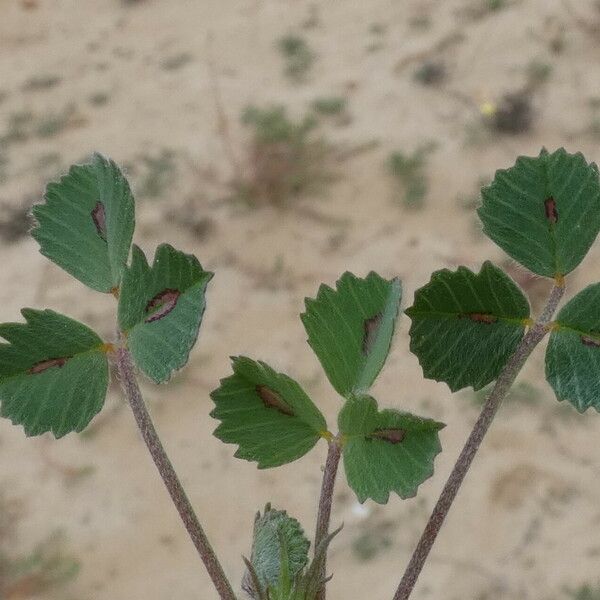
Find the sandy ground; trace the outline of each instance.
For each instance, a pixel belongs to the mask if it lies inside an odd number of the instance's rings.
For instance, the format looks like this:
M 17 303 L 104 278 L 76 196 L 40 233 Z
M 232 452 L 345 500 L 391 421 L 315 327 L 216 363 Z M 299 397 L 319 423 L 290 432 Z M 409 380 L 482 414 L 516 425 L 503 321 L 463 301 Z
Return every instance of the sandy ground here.
M 482 236 L 465 201 L 495 169 L 511 165 L 517 155 L 562 146 L 600 160 L 594 102 L 600 94 L 600 11 L 592 0 L 520 0 L 490 11 L 490 3 L 466 0 L 360 0 L 309 2 L 302 0 L 151 0 L 127 3 L 114 0 L 0 0 L 0 131 L 9 132 L 20 112 L 28 133 L 0 147 L 0 198 L 5 212 L 40 199 L 45 182 L 96 149 L 127 165 L 138 202 L 136 241 L 150 252 L 162 240 L 198 255 L 205 267 L 215 271 L 200 339 L 188 367 L 166 387 L 144 386 L 157 426 L 229 575 L 240 582 L 254 514 L 267 500 L 290 511 L 312 534 L 324 444 L 293 465 L 266 472 L 232 458 L 234 448 L 214 439 L 209 393 L 228 372 L 228 355 L 248 353 L 299 379 L 332 422 L 340 404 L 307 345 L 298 314 L 322 281 L 332 284 L 344 270 L 403 278 L 406 306 L 434 269 L 464 264 L 477 269 L 483 259 L 506 260 L 502 252 Z M 600 420 L 596 414 L 581 416 L 556 402 L 543 377 L 543 353 L 538 349 L 521 379 L 520 395 L 501 410 L 415 591 L 414 600 L 561 600 L 567 588 L 599 583 L 600 527 Z M 209 600 L 216 597 L 136 432 L 131 415 L 113 385 L 105 410 L 85 437 L 26 439 L 20 429 L 0 421 L 0 489 L 24 506 L 11 552 L 23 553 L 57 529 L 65 533 L 67 551 L 81 562 L 81 573 L 64 588 L 42 594 L 50 600 Z M 358 507 L 342 476 L 337 487 L 333 522 L 347 525 L 331 549 L 331 599 L 389 599 L 435 499 L 478 411 L 470 391 L 451 396 L 445 385 L 423 380 L 418 363 L 408 352 L 408 318 L 401 319 L 390 360 L 373 392 L 380 402 L 446 421 L 435 476 L 424 484 L 417 499 Z M 215 79 L 237 161 L 247 160 L 248 133 L 238 121 L 245 105 L 284 104 L 293 115 L 303 115 L 316 96 L 347 96 L 349 116 L 342 126 L 324 121 L 320 130 L 335 149 L 336 181 L 281 208 L 267 206 L 248 208 L 227 200 L 233 164 L 218 126 Z M 113 329 L 114 302 L 89 291 L 41 257 L 33 240 L 1 236 L 0 321 L 18 320 L 20 306 L 50 307 L 78 317 L 109 337 Z M 483 124 L 480 109 L 525 86 L 532 61 L 552 68 L 532 94 L 534 117 L 531 129 L 516 136 L 495 132 Z M 398 148 L 409 152 L 432 140 L 436 144 L 425 165 L 430 187 L 422 210 L 410 210 L 394 199 L 398 192 L 385 168 L 387 155 Z M 275 41 L 291 31 L 303 36 L 317 56 L 305 82 L 295 84 L 285 77 Z M 153 199 L 148 192 L 148 160 L 171 150 L 175 170 Z M 600 247 L 596 246 L 568 284 L 572 291 L 600 278 Z M 413 76 L 424 60 L 445 61 L 446 79 L 436 86 L 421 85 Z M 535 281 L 530 289 L 543 293 L 548 285 Z

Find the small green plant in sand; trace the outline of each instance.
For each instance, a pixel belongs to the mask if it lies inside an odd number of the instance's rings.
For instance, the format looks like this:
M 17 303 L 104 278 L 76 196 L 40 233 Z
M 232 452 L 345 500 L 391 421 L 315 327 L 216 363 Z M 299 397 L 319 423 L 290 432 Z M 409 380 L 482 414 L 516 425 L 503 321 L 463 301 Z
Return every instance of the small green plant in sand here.
M 328 154 L 328 144 L 316 133 L 317 122 L 311 114 L 296 121 L 289 117 L 285 108 L 281 106 L 262 108 L 251 106 L 242 113 L 242 122 L 250 131 L 250 137 L 244 176 L 234 182 L 237 196 L 251 205 L 269 204 L 279 206 L 283 206 L 293 198 L 316 189 L 328 180 L 327 162 Z
M 411 153 L 400 151 L 393 151 L 388 158 L 388 168 L 396 187 L 395 194 L 406 208 L 422 208 L 428 192 L 428 177 L 426 171 L 427 157 L 434 149 L 434 144 L 424 144 Z
M 55 87 L 61 83 L 62 79 L 60 76 L 53 74 L 45 74 L 32 77 L 25 82 L 22 89 L 26 92 L 44 91 Z
M 138 188 L 138 192 L 141 197 L 146 197 L 152 199 L 160 198 L 166 190 L 174 183 L 177 173 L 177 156 L 176 152 L 168 148 L 162 148 L 159 152 L 153 153 L 144 153 L 139 158 L 139 163 L 141 170 L 140 180 Z
M 51 138 L 61 133 L 66 129 L 79 123 L 80 118 L 74 105 L 68 105 L 59 111 L 50 111 L 46 113 L 36 114 L 28 110 L 24 110 L 13 113 L 9 116 L 7 126 L 2 134 L 0 134 L 0 145 L 6 150 L 12 145 L 24 142 L 34 137 L 41 138 Z
M 399 380 L 393 408 L 382 408 L 370 391 L 389 355 L 402 297 L 401 281 L 372 272 L 362 278 L 346 271 L 332 288 L 323 283 L 300 316 L 311 348 L 340 400 L 335 422 L 329 424 L 317 404 L 295 379 L 252 357 L 233 356 L 230 372 L 210 395 L 214 404 L 211 416 L 219 422 L 213 434 L 223 442 L 237 446 L 235 456 L 267 469 L 291 463 L 316 448 L 327 450 L 312 542 L 296 519 L 268 504 L 256 515 L 245 575 L 237 587 L 230 583 L 164 449 L 138 386 L 138 373 L 160 384 L 185 365 L 196 341 L 206 304 L 205 292 L 213 275 L 193 256 L 162 243 L 150 264 L 141 248 L 133 244 L 135 204 L 127 180 L 115 163 L 97 154 L 90 163 L 73 166 L 59 181 L 48 184 L 43 202 L 32 207 L 35 223 L 32 234 L 44 255 L 91 289 L 115 297 L 116 338 L 105 340 L 86 325 L 49 309 L 22 309 L 25 322 L 0 324 L 0 413 L 33 437 L 50 431 L 57 438 L 84 430 L 104 405 L 111 370 L 115 370 L 148 450 L 221 600 L 239 599 L 238 588 L 255 600 L 325 600 L 328 590 L 327 553 L 340 528 L 329 532 L 338 466 L 359 501 L 386 504 L 392 493 L 403 499 L 415 496 L 420 485 L 433 475 L 434 460 L 440 452 L 440 422 L 405 411 L 402 403 L 413 391 Z M 482 188 L 482 202 L 477 211 L 485 234 L 518 263 L 550 284 L 543 309 L 533 314 L 525 291 L 501 268 L 486 260 L 477 272 L 464 266 L 434 272 L 429 282 L 415 291 L 413 303 L 404 313 L 410 318 L 410 349 L 418 358 L 425 377 L 447 384 L 451 392 L 489 387 L 480 413 L 430 515 L 392 599 L 408 599 L 475 456 L 499 408 L 534 349 L 548 336 L 544 372 L 559 401 L 570 402 L 581 414 L 589 408 L 600 410 L 600 283 L 593 283 L 575 295 L 554 315 L 565 293 L 567 277 L 579 266 L 600 232 L 600 180 L 597 166 L 580 155 L 560 150 L 518 159 L 513 167 L 498 171 L 490 185 Z M 299 134 L 280 112 L 265 113 L 249 113 L 262 141 L 273 143 Z M 363 557 L 374 557 L 378 549 L 369 541 L 359 543 Z M 577 600 L 593 600 L 594 588 L 582 588 Z M 256 353 L 269 354 L 268 335 Z M 466 530 L 460 544 L 469 543 Z
M 315 60 L 316 56 L 304 38 L 295 34 L 288 34 L 279 39 L 277 46 L 285 61 L 284 74 L 295 83 L 301 83 L 306 79 L 307 75 Z
M 587 584 L 585 584 L 574 590 L 567 592 L 567 596 L 569 600 L 600 600 L 600 585 L 596 586 L 592 586 Z
M 312 104 L 313 110 L 318 114 L 326 116 L 339 116 L 347 110 L 347 98 L 340 96 L 323 96 L 315 99 Z
M 67 553 L 64 536 L 57 534 L 52 535 L 40 543 L 29 553 L 19 556 L 14 549 L 17 525 L 20 516 L 18 503 L 13 501 L 2 495 L 0 499 L 0 599 L 5 600 L 23 600 L 40 597 L 65 585 L 75 577 L 79 570 L 79 563 Z

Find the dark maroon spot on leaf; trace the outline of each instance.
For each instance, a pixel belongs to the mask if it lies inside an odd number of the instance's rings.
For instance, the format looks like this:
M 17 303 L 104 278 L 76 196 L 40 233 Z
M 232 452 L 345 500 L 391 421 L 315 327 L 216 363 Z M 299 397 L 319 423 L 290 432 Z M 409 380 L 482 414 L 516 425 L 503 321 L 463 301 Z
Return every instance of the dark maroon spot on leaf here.
M 370 434 L 369 439 L 377 439 L 389 442 L 389 443 L 396 444 L 400 443 L 404 440 L 406 435 L 406 431 L 402 429 L 398 428 L 380 428 L 382 429 L 377 429 L 372 433 Z
M 466 316 L 471 320 L 475 322 L 487 324 L 492 324 L 498 322 L 498 317 L 487 313 L 479 313 L 475 312 L 473 313 L 468 313 Z
M 179 290 L 171 289 L 165 289 L 152 298 L 148 303 L 146 307 L 146 313 L 150 314 L 145 320 L 146 323 L 154 322 L 168 315 L 175 307 L 178 301 L 180 294 Z
M 91 213 L 92 219 L 94 223 L 99 236 L 105 241 L 107 240 L 106 231 L 106 220 L 105 207 L 101 202 L 97 202 L 94 208 Z
M 269 408 L 273 408 L 283 414 L 289 416 L 296 416 L 291 408 L 281 397 L 278 393 L 263 385 L 257 385 L 255 389 L 266 407 Z
M 545 203 L 545 214 L 546 218 L 550 223 L 555 224 L 558 222 L 558 213 L 557 209 L 556 202 L 553 197 L 549 197 L 549 198 L 545 200 L 544 205 Z
M 369 354 L 375 342 L 382 320 L 382 313 L 378 313 L 378 314 L 364 321 L 364 332 L 362 344 L 362 352 L 365 356 Z
M 600 339 L 596 339 L 585 335 L 581 335 L 580 337 L 582 344 L 587 345 L 585 346 L 591 347 L 600 348 Z
M 62 367 L 67 361 L 69 357 L 63 357 L 59 358 L 53 358 L 40 361 L 34 364 L 28 371 L 29 374 L 38 374 L 43 372 L 53 367 Z

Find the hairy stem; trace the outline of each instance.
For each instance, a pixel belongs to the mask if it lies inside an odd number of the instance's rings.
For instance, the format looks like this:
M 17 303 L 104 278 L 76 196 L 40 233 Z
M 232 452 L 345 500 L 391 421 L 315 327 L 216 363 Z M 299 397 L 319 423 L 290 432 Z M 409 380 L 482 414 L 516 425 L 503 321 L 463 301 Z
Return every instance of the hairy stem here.
M 337 438 L 333 438 L 329 443 L 329 447 L 325 465 L 319 504 L 314 547 L 315 554 L 328 535 L 333 498 L 334 487 L 341 454 L 341 447 Z M 322 581 L 325 582 L 326 576 L 326 552 L 322 562 L 319 576 Z M 326 585 L 324 582 L 316 600 L 326 600 Z
M 122 347 L 116 350 L 116 363 L 124 392 L 131 407 L 139 429 L 163 481 L 198 552 L 219 595 L 222 600 L 236 600 L 233 590 L 214 552 L 183 488 L 170 460 L 165 451 L 149 414 L 136 379 L 131 357 L 128 350 Z
M 554 285 L 542 313 L 537 321 L 523 338 L 516 350 L 499 375 L 493 388 L 472 431 L 467 440 L 435 506 L 394 596 L 394 600 L 408 600 L 439 532 L 486 433 L 490 426 L 504 398 L 533 350 L 548 332 L 548 325 L 564 293 L 564 287 L 561 282 Z

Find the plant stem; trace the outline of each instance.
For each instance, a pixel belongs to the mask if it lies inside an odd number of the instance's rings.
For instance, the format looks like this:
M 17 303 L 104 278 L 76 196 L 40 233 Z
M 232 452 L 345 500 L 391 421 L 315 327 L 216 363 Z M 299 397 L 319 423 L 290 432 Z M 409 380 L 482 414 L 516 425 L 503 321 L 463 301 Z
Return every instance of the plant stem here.
M 315 536 L 314 550 L 316 554 L 322 542 L 328 537 L 333 497 L 334 487 L 341 454 L 341 447 L 337 438 L 333 438 L 329 443 L 328 453 L 324 469 L 318 512 Z M 325 552 L 319 576 L 324 583 L 317 597 L 317 600 L 326 600 L 326 562 L 327 552 Z
M 126 348 L 121 347 L 116 350 L 116 363 L 124 392 L 131 407 L 139 429 L 157 468 L 187 530 L 209 574 L 221 600 L 236 600 L 233 590 L 212 548 L 185 492 L 170 460 L 165 451 L 149 414 L 136 379 L 130 353 Z
M 439 532 L 466 475 L 469 470 L 475 455 L 497 412 L 499 407 L 531 353 L 548 332 L 548 325 L 564 293 L 564 284 L 557 282 L 554 286 L 540 317 L 523 338 L 516 350 L 499 375 L 492 391 L 486 402 L 478 419 L 443 489 L 397 589 L 393 600 L 408 600 Z

